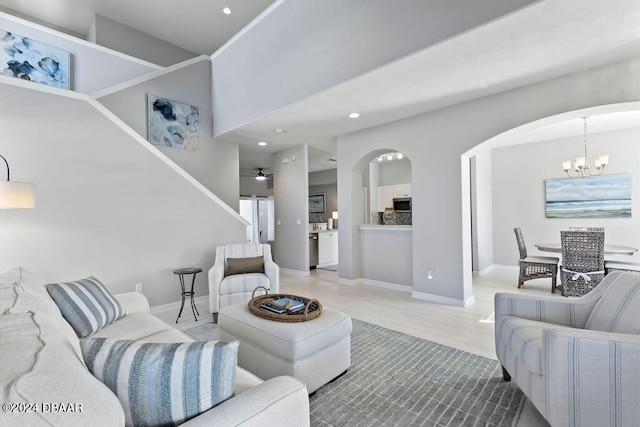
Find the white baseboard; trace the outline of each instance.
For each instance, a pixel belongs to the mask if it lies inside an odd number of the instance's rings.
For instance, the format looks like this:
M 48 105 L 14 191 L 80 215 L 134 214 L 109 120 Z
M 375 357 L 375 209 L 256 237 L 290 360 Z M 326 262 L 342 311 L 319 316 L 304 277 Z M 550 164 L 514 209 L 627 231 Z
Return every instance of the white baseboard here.
M 476 273 L 480 276 L 487 274 L 494 270 L 496 267 L 496 265 L 491 265 L 487 267 Z
M 280 267 L 280 272 L 283 273 L 299 276 L 309 276 L 311 272 L 307 271 L 302 271 L 284 268 Z
M 150 314 L 154 314 L 153 315 L 167 311 L 175 310 L 179 310 L 181 304 L 181 300 L 170 303 L 158 306 L 150 307 Z M 209 303 L 209 295 L 204 295 L 206 296 L 200 296 L 193 299 L 196 304 L 203 303 Z M 187 307 L 190 303 L 189 297 L 185 297 L 185 307 Z
M 519 267 L 518 266 L 508 265 L 495 265 L 496 264 L 492 265 L 492 267 L 493 270 L 497 270 L 508 271 L 513 272 L 513 271 L 517 272 L 519 271 Z
M 463 300 L 435 295 L 421 292 L 413 291 L 411 296 L 414 298 L 432 302 L 450 305 L 463 307 L 467 307 L 475 303 L 475 300 L 473 296 L 467 298 Z
M 393 283 L 363 278 L 359 278 L 351 280 L 347 279 L 338 278 L 338 284 L 353 285 L 362 284 L 371 286 L 375 286 L 384 288 L 406 292 L 412 292 L 413 289 L 412 286 L 404 285 Z

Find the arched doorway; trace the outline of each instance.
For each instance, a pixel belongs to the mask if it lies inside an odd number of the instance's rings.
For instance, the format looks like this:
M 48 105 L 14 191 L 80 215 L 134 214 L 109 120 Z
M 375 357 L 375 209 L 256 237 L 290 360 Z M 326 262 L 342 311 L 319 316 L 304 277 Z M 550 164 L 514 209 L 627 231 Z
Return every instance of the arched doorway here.
M 631 229 L 640 229 L 640 224 L 636 220 L 594 219 L 550 219 L 545 216 L 544 179 L 566 177 L 561 165 L 562 161 L 582 154 L 582 117 L 590 117 L 590 158 L 602 154 L 610 154 L 612 160 L 604 173 L 632 173 L 632 189 L 640 183 L 638 164 L 640 157 L 637 141 L 637 130 L 640 123 L 640 103 L 632 102 L 591 107 L 550 116 L 519 126 L 487 140 L 462 155 L 463 175 L 462 180 L 464 225 L 463 243 L 468 261 L 464 264 L 471 281 L 471 269 L 480 274 L 496 269 L 514 269 L 517 264 L 517 253 L 513 227 L 522 227 L 528 241 L 529 250 L 535 254 L 535 241 L 559 241 L 559 231 L 570 226 L 591 225 L 606 226 L 609 241 L 633 246 Z M 487 175 L 487 167 L 494 170 Z M 636 133 L 631 130 L 635 125 Z

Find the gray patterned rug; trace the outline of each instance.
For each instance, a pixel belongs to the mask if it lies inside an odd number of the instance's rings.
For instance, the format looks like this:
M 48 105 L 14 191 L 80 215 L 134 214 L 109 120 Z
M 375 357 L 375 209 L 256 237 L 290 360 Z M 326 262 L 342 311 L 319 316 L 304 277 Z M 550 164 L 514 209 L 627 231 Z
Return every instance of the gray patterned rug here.
M 352 349 L 352 365 L 346 374 L 319 389 L 310 399 L 311 426 L 514 426 L 525 399 L 521 391 L 514 384 L 502 381 L 500 364 L 496 361 L 364 322 L 353 318 Z M 197 339 L 218 339 L 217 324 L 204 324 L 184 331 Z

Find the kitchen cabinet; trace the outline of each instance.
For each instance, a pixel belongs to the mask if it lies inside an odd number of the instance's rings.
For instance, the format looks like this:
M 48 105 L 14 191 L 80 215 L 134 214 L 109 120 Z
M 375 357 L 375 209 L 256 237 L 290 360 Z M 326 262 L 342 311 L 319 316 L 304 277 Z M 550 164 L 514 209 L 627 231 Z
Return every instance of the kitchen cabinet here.
M 322 232 L 318 233 L 318 267 L 323 267 L 338 264 L 338 234 L 337 230 L 332 232 Z
M 393 207 L 393 198 L 408 197 L 412 197 L 412 183 L 404 184 L 382 186 L 378 186 L 378 211 L 384 211 L 388 207 Z

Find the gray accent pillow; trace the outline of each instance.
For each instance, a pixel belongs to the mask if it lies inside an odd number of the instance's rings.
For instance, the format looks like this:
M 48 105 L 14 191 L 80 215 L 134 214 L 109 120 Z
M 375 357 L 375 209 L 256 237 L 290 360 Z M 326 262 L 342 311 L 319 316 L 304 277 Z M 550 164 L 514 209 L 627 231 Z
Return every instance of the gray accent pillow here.
M 263 256 L 256 256 L 258 257 L 240 258 L 227 258 L 227 275 L 241 274 L 250 273 L 264 273 L 264 260 Z
M 97 278 L 92 276 L 78 281 L 48 284 L 46 287 L 49 294 L 59 308 L 63 316 L 75 331 L 79 338 L 83 338 L 96 332 L 125 315 L 124 310 L 119 302 L 104 286 Z
M 81 342 L 83 357 L 90 372 L 116 394 L 123 407 L 126 426 L 159 426 L 178 425 L 208 410 L 232 396 L 234 392 L 238 345 L 238 341 L 228 342 L 217 341 L 173 343 L 148 343 L 137 341 L 100 338 L 84 338 Z

